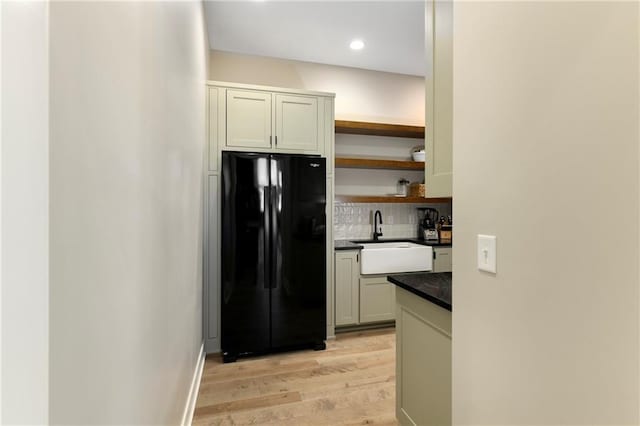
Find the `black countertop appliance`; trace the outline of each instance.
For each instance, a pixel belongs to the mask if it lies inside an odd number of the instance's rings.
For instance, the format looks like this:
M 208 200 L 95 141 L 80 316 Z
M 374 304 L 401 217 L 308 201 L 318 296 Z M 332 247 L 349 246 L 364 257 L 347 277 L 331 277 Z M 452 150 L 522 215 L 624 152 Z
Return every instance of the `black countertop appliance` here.
M 438 235 L 436 229 L 437 224 L 439 216 L 438 209 L 421 207 L 416 209 L 419 211 L 418 222 L 418 238 L 422 240 L 428 239 L 438 241 Z

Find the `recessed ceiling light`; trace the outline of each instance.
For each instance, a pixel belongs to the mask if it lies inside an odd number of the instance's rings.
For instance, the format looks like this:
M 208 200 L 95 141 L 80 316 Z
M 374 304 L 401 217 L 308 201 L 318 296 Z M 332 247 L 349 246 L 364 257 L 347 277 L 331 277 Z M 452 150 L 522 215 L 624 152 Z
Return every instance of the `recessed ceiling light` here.
M 356 39 L 357 40 L 353 40 L 350 44 L 350 48 L 354 50 L 360 50 L 364 48 L 364 43 L 362 40 Z

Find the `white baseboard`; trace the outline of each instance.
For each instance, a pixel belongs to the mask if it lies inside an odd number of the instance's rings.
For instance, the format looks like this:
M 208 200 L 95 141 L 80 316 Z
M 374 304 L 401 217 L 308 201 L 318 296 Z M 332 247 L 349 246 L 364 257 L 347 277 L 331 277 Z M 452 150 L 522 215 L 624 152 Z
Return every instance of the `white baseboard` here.
M 335 339 L 335 326 L 331 325 L 328 325 L 327 328 L 326 336 L 327 340 L 334 339 Z
M 204 349 L 204 342 L 203 342 L 200 349 L 196 366 L 192 380 L 181 423 L 182 426 L 191 426 L 193 419 L 196 404 L 206 356 Z

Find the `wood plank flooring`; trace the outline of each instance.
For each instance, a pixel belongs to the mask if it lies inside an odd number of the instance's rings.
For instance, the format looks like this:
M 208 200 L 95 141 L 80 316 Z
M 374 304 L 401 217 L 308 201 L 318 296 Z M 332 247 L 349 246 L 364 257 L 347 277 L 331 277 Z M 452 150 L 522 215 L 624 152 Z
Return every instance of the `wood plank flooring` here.
M 335 340 L 329 340 L 325 351 L 306 350 L 239 360 L 235 363 L 223 364 L 220 355 L 208 357 L 205 364 L 193 422 L 194 426 L 221 425 L 397 425 L 395 417 L 395 330 L 390 328 L 339 334 Z

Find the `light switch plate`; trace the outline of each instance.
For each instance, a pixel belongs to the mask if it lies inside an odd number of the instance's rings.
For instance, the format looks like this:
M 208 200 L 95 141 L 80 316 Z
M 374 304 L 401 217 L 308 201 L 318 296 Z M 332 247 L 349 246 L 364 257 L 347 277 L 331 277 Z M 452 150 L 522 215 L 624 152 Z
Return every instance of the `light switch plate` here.
M 477 248 L 477 259 L 478 269 L 495 274 L 497 272 L 496 265 L 496 236 L 482 235 L 478 235 Z

